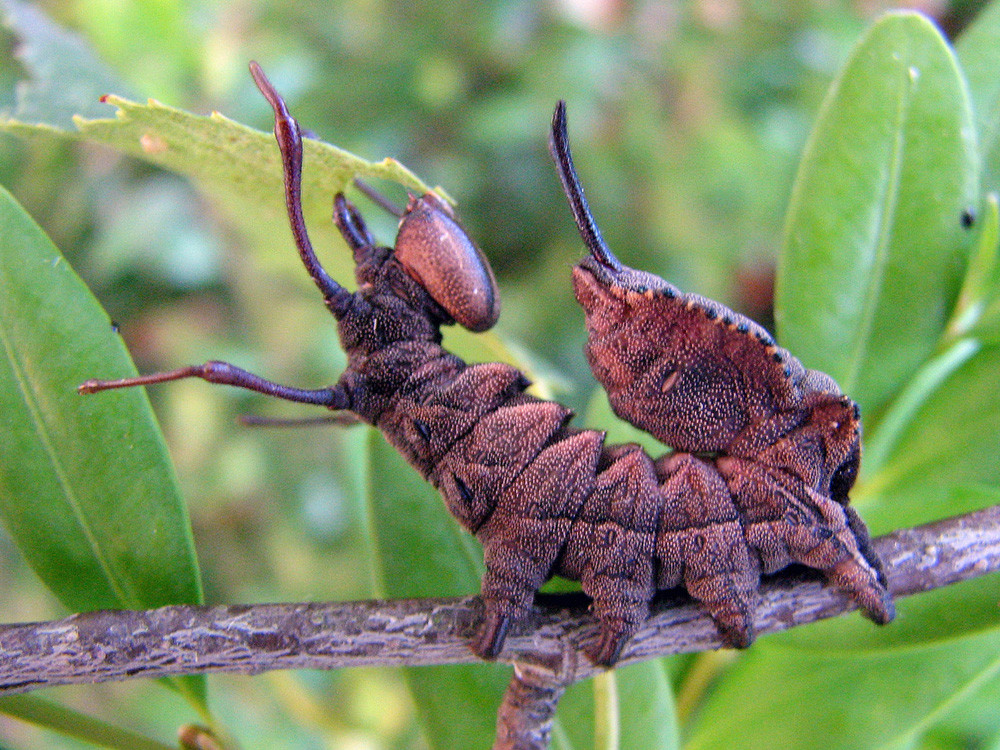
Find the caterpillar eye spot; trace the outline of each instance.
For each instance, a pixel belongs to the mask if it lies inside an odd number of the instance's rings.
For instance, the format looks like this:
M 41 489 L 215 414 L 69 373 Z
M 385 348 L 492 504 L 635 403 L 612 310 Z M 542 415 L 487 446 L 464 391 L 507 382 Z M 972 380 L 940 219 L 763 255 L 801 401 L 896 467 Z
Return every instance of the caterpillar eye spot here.
M 413 425 L 425 442 L 430 442 L 431 438 L 431 435 L 429 427 L 426 423 L 418 419 L 413 419 Z

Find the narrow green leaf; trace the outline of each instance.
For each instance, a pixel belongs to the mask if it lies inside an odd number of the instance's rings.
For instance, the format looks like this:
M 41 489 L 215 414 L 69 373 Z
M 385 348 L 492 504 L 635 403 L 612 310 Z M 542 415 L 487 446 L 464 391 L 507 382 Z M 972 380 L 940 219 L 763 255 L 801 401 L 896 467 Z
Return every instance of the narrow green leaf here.
M 1000 674 L 989 680 L 977 693 L 957 706 L 944 719 L 940 726 L 933 728 L 931 737 L 925 736 L 920 745 L 921 750 L 932 750 L 936 747 L 949 750 L 968 750 L 968 748 L 983 748 L 983 750 L 1000 750 L 1000 733 L 997 729 L 997 708 L 1000 704 Z M 939 739 L 940 745 L 931 744 L 928 739 Z
M 992 345 L 1000 345 L 1000 295 L 997 295 L 983 312 L 978 321 L 974 334 L 982 340 Z
M 96 746 L 121 750 L 173 750 L 177 745 L 168 745 L 128 730 L 115 726 L 52 701 L 33 695 L 0 696 L 0 712 L 16 719 L 35 724 Z
M 989 193 L 984 201 L 985 209 L 977 242 L 969 261 L 958 299 L 946 332 L 946 340 L 953 339 L 966 334 L 974 329 L 988 303 L 998 294 L 996 273 L 1000 248 L 1000 204 L 997 193 Z
M 34 570 L 65 606 L 74 611 L 108 608 L 148 608 L 177 603 L 200 603 L 203 596 L 188 518 L 164 444 L 144 393 L 138 389 L 84 398 L 75 391 L 78 384 L 92 376 L 121 377 L 136 374 L 130 360 L 104 311 L 44 234 L 6 191 L 0 189 L 0 426 L 5 448 L 0 454 L 0 518 Z
M 663 660 L 657 659 L 616 669 L 621 732 L 619 743 L 620 750 L 671 750 L 680 747 L 680 737 L 672 687 L 667 675 Z
M 955 48 L 957 56 L 967 80 L 975 113 L 975 121 L 984 164 L 984 184 L 991 190 L 1000 189 L 1000 79 L 997 75 L 998 50 L 1000 50 L 1000 4 L 992 2 L 983 9 L 970 27 L 966 29 L 958 40 Z
M 865 442 L 864 462 L 862 468 L 866 476 L 877 474 L 894 450 L 901 434 L 912 422 L 915 415 L 942 383 L 976 353 L 980 347 L 977 341 L 964 338 L 939 355 L 927 361 L 924 365 L 905 386 L 880 419 L 874 432 Z
M 1000 627 L 989 631 L 939 643 L 920 644 L 887 652 L 874 652 L 851 656 L 836 652 L 807 652 L 766 640 L 757 644 L 730 671 L 710 695 L 699 714 L 686 747 L 690 750 L 728 747 L 795 750 L 820 747 L 830 749 L 898 747 L 917 737 L 925 729 L 1000 673 Z
M 866 479 L 854 494 L 855 501 L 865 508 L 864 514 L 876 532 L 933 520 L 954 513 L 947 505 L 950 495 L 957 486 L 970 485 L 1000 486 L 1000 463 L 997 459 L 997 447 L 1000 443 L 1000 401 L 997 397 L 997 375 L 1000 371 L 1000 346 L 987 346 L 979 350 L 946 378 L 913 414 L 894 442 L 894 449 L 881 469 Z
M 962 225 L 963 210 L 978 209 L 979 180 L 971 110 L 963 81 L 948 45 L 930 21 L 915 13 L 886 14 L 860 41 L 828 95 L 811 136 L 793 190 L 776 288 L 776 314 L 781 341 L 807 365 L 827 372 L 871 414 L 896 393 L 934 349 L 957 296 L 972 236 Z

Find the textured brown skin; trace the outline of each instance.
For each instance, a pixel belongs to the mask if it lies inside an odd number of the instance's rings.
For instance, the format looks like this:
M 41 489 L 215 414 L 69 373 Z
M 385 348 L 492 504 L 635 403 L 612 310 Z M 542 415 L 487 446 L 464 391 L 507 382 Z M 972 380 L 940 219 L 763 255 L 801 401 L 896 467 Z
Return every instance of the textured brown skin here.
M 302 150 L 299 126 L 258 65 L 251 63 L 251 74 L 275 112 L 275 133 L 281 151 L 290 224 L 302 261 L 335 318 L 349 363 L 336 385 L 311 391 L 277 384 L 227 363 L 213 362 L 145 376 L 80 384 L 82 394 L 193 377 L 352 413 L 378 427 L 405 458 L 439 489 L 450 512 L 483 543 L 486 568 L 482 591 L 487 616 L 471 647 L 485 659 L 499 655 L 510 622 L 526 613 L 539 586 L 555 573 L 581 582 L 601 627 L 601 639 L 588 652 L 596 664 L 613 665 L 626 641 L 649 615 L 649 602 L 657 590 L 682 586 L 707 609 L 728 644 L 746 647 L 752 640 L 759 576 L 798 562 L 823 571 L 831 582 L 847 591 L 876 623 L 892 620 L 892 603 L 863 523 L 846 503 L 861 460 L 858 407 L 825 374 L 807 370 L 757 325 L 705 297 L 681 294 L 661 278 L 625 267 L 607 249 L 588 209 L 569 154 L 564 102 L 557 105 L 550 144 L 578 227 L 592 254 L 574 269 L 574 288 L 588 320 L 588 357 L 617 414 L 678 450 L 654 461 L 635 445 L 605 446 L 603 433 L 569 427 L 570 410 L 524 393 L 529 383 L 516 368 L 499 363 L 469 365 L 441 347 L 440 326 L 457 322 L 476 332 L 490 327 L 500 311 L 494 282 L 486 261 L 439 198 L 430 194 L 408 202 L 394 248 L 377 247 L 357 210 L 338 193 L 333 217 L 355 257 L 358 292 L 350 293 L 326 274 L 312 250 L 300 207 Z
M 648 615 L 648 602 L 655 591 L 653 549 L 659 496 L 653 461 L 635 446 L 604 449 L 602 433 L 567 427 L 571 412 L 563 406 L 523 393 L 529 383 L 517 369 L 501 363 L 469 365 L 440 347 L 440 325 L 451 321 L 445 312 L 403 268 L 389 248 L 357 248 L 359 289 L 338 325 L 349 363 L 338 383 L 347 396 L 347 408 L 380 429 L 405 458 L 440 490 L 451 513 L 482 542 L 487 570 L 482 585 L 487 617 L 473 648 L 487 659 L 499 654 L 509 623 L 529 610 L 538 587 L 556 572 L 580 581 L 592 599 L 605 636 L 591 655 L 600 663 L 612 664 L 623 642 Z
M 683 293 L 660 278 L 624 267 L 616 271 L 588 257 L 573 272 L 575 295 L 585 311 L 589 337 L 586 352 L 596 378 L 608 392 L 614 413 L 679 451 L 655 462 L 665 507 L 655 554 L 661 566 L 657 586 L 663 588 L 683 582 L 690 594 L 703 603 L 730 644 L 743 647 L 753 641 L 753 619 L 760 573 L 772 573 L 796 562 L 824 571 L 830 581 L 848 591 L 873 621 L 887 624 L 894 614 L 881 565 L 870 546 L 867 529 L 848 503 L 848 492 L 857 475 L 862 445 L 859 409 L 825 373 L 806 369 L 755 323 L 707 298 Z
M 656 591 L 682 585 L 705 606 L 729 644 L 746 647 L 753 639 L 752 623 L 760 575 L 798 562 L 823 570 L 832 582 L 846 589 L 876 622 L 892 619 L 891 603 L 862 523 L 845 502 L 857 468 L 860 428 L 856 408 L 826 375 L 806 371 L 759 327 L 714 302 L 680 294 L 662 279 L 626 269 L 615 274 L 588 258 L 573 271 L 577 296 L 587 313 L 589 361 L 620 416 L 684 451 L 654 461 L 635 445 L 604 446 L 603 433 L 569 427 L 570 410 L 524 393 L 529 383 L 517 369 L 501 363 L 468 365 L 441 347 L 440 327 L 452 319 L 400 263 L 391 248 L 355 247 L 359 288 L 338 326 L 349 364 L 337 385 L 347 394 L 347 408 L 380 429 L 401 454 L 441 491 L 449 511 L 483 543 L 486 568 L 482 589 L 487 618 L 472 648 L 485 659 L 498 655 L 510 622 L 526 613 L 539 586 L 554 574 L 581 581 L 603 633 L 590 655 L 598 664 L 614 664 L 626 640 L 649 615 L 649 603 Z

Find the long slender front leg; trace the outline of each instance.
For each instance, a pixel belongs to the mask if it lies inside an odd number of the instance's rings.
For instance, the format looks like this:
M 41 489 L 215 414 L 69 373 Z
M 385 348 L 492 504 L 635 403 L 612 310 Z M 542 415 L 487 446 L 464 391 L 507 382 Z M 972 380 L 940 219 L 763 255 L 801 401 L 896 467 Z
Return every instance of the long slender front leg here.
M 88 380 L 77 387 L 80 394 L 90 394 L 106 390 L 152 384 L 190 378 L 199 378 L 211 383 L 230 385 L 290 401 L 324 406 L 332 410 L 349 409 L 348 397 L 340 385 L 322 389 L 301 389 L 274 383 L 228 363 L 217 361 L 211 361 L 204 364 L 181 368 L 171 371 L 115 380 Z

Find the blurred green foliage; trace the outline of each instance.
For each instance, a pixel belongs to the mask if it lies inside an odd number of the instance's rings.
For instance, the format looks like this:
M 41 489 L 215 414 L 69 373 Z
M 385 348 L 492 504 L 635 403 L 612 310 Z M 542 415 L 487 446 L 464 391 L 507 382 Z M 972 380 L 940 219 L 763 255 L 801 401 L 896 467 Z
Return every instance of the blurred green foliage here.
M 28 4 L 5 0 L 14 20 L 0 35 L 0 106 L 15 107 L 15 83 L 40 66 L 51 71 L 54 91 L 71 87 L 58 58 L 30 59 L 23 24 L 53 21 L 76 35 L 64 58 L 90 56 L 80 84 L 205 114 L 213 110 L 267 132 L 271 114 L 246 73 L 247 60 L 259 60 L 301 124 L 325 140 L 373 161 L 391 155 L 456 198 L 463 221 L 497 269 L 504 301 L 498 337 L 525 358 L 561 400 L 584 412 L 594 390 L 581 350 L 585 331 L 567 279 L 581 249 L 545 146 L 553 102 L 568 99 L 577 165 L 605 237 L 625 262 L 717 299 L 769 325 L 774 267 L 796 170 L 821 101 L 852 45 L 886 4 L 786 0 L 666 2 L 478 2 L 395 3 L 384 0 L 235 2 L 68 0 Z M 218 358 L 281 381 L 314 388 L 333 380 L 344 362 L 333 328 L 287 239 L 248 191 L 244 201 L 93 144 L 41 137 L 18 140 L 2 135 L 0 179 L 46 231 L 116 320 L 141 372 Z M 470 565 L 432 591 L 416 575 L 397 596 L 473 591 L 479 554 L 472 539 L 458 534 L 435 495 L 385 463 L 399 459 L 376 446 L 370 475 L 364 432 L 247 430 L 234 424 L 238 413 L 300 414 L 296 408 L 192 381 L 151 391 L 190 509 L 208 602 L 367 598 L 384 587 L 379 535 L 409 539 L 422 524 L 434 526 Z M 914 606 L 898 637 L 919 637 L 934 617 L 944 638 L 960 629 L 958 605 L 988 632 L 951 651 L 932 640 L 902 661 L 875 649 L 866 655 L 867 681 L 837 665 L 830 643 L 879 641 L 856 623 L 830 623 L 764 641 L 732 665 L 714 655 L 668 660 L 620 677 L 623 719 L 635 713 L 646 681 L 651 712 L 665 712 L 656 741 L 665 748 L 686 736 L 699 747 L 730 747 L 749 722 L 769 746 L 797 733 L 800 746 L 869 746 L 869 738 L 852 736 L 847 716 L 907 709 L 930 717 L 892 746 L 931 748 L 990 747 L 1000 742 L 1000 725 L 987 708 L 1000 693 L 1000 681 L 974 658 L 996 646 L 996 613 L 973 586 Z M 401 674 L 385 670 L 210 678 L 211 709 L 244 747 L 442 747 L 448 729 L 418 717 Z M 970 397 L 962 418 L 995 446 L 995 425 L 981 418 L 997 391 L 996 346 L 920 408 L 946 430 L 901 429 L 898 437 L 914 460 L 895 464 L 901 492 L 913 496 L 947 436 L 956 393 Z M 196 715 L 178 697 L 154 684 L 50 690 L 48 696 L 82 711 L 165 739 Z M 506 674 L 498 667 L 464 668 L 410 678 L 419 705 L 433 705 L 434 678 L 494 704 L 468 708 L 470 746 L 482 744 Z M 4 536 L 0 541 L 3 620 L 47 619 L 65 614 Z M 571 689 L 559 713 L 557 747 L 578 748 L 592 744 L 590 685 Z M 935 680 L 943 663 L 951 681 L 942 705 L 900 704 L 914 673 Z M 78 742 L 3 720 L 0 742 L 13 747 L 80 747 Z M 935 512 L 993 502 L 996 487 L 958 487 L 960 471 Z M 923 2 L 946 29 L 961 26 L 977 4 Z M 800 731 L 786 715 L 803 702 L 832 709 Z M 898 525 L 873 484 L 867 495 L 880 531 Z M 462 737 L 462 714 L 442 706 L 435 717 Z M 394 221 L 373 213 L 372 226 L 388 242 Z M 373 527 L 398 501 L 399 525 Z M 672 714 L 671 684 L 678 691 L 679 729 Z M 319 249 L 329 257 L 344 250 L 332 244 Z M 369 475 L 385 484 L 370 496 Z

